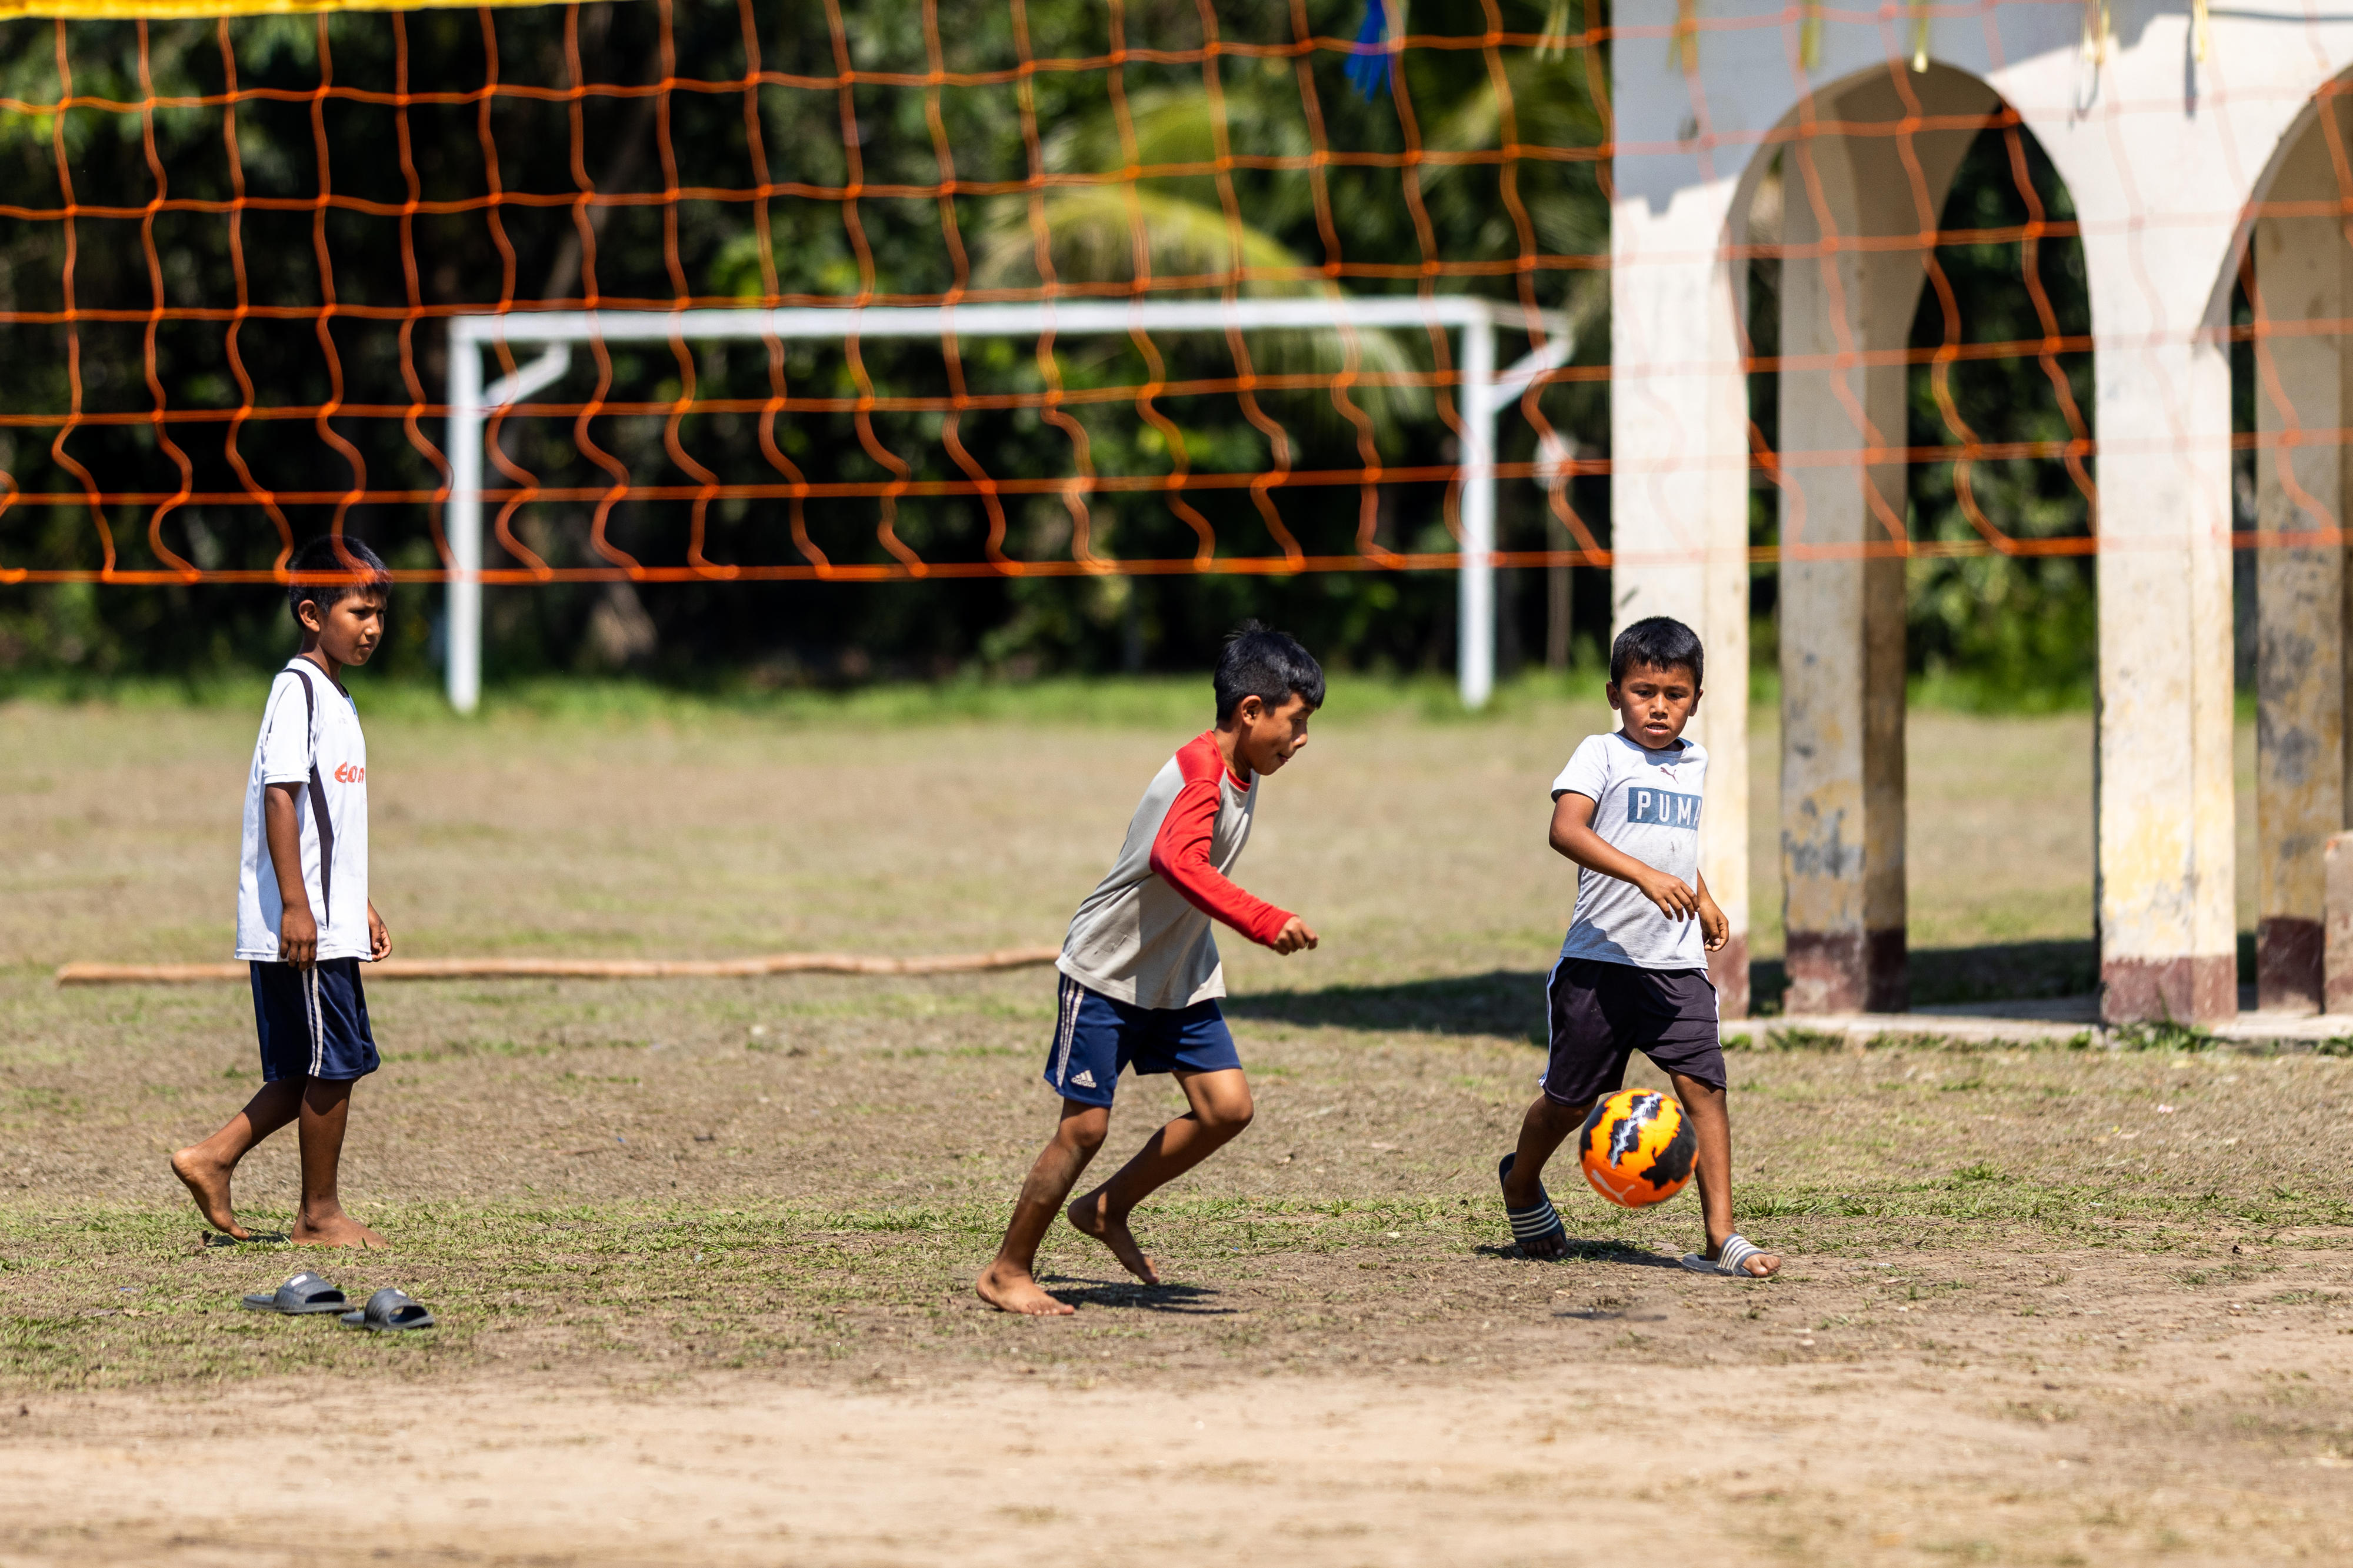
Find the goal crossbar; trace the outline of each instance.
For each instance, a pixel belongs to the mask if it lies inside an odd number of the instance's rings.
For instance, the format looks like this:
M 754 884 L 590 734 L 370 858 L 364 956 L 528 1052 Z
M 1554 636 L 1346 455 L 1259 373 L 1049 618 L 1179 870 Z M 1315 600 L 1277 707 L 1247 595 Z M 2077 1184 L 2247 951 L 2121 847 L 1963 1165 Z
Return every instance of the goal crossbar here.
M 445 668 L 448 700 L 469 713 L 479 704 L 481 679 L 483 426 L 489 416 L 552 384 L 568 371 L 573 343 L 723 340 L 955 339 L 1154 332 L 1399 329 L 1452 330 L 1461 333 L 1457 395 L 1461 425 L 1461 545 L 1458 584 L 1458 684 L 1466 707 L 1482 707 L 1493 692 L 1495 635 L 1493 584 L 1496 424 L 1508 400 L 1569 358 L 1575 346 L 1566 316 L 1472 297 L 1377 298 L 1319 295 L 1278 299 L 1054 302 L 901 307 L 810 307 L 509 313 L 452 317 L 446 447 L 453 470 L 443 525 L 450 553 Z M 502 345 L 545 345 L 543 354 L 485 386 L 483 352 Z M 1498 374 L 1494 354 L 1499 328 L 1540 334 L 1543 346 Z

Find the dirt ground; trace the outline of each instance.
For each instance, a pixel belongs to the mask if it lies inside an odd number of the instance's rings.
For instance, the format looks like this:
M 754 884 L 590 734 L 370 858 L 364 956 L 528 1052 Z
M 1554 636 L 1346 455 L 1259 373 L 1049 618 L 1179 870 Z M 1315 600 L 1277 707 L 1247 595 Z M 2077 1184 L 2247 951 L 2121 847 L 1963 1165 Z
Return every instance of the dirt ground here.
M 1769 1286 L 1703 1279 L 1672 1266 L 1696 1228 L 1691 1199 L 1630 1215 L 1555 1176 L 1578 1250 L 1556 1265 L 1509 1253 L 1492 1175 L 1540 1065 L 1538 986 L 1566 910 L 1565 878 L 1539 857 L 1545 783 L 1588 712 L 1564 703 L 1488 722 L 1338 714 L 1267 801 L 1247 880 L 1320 923 L 1327 947 L 1302 961 L 1235 954 L 1232 1016 L 1260 1099 L 1252 1129 L 1142 1216 L 1168 1285 L 1138 1289 L 1082 1237 L 1057 1237 L 1042 1268 L 1082 1310 L 1058 1323 L 1006 1320 L 968 1294 L 1053 1103 L 1037 1079 L 1053 1004 L 1045 972 L 942 980 L 383 984 L 369 998 L 386 1067 L 359 1092 L 344 1186 L 395 1250 L 365 1258 L 207 1245 L 161 1163 L 255 1087 L 248 1003 L 237 988 L 56 990 L 46 967 L 61 959 L 219 957 L 248 715 L 0 707 L 0 1561 L 269 1564 L 336 1554 L 468 1563 L 1106 1562 L 1145 1552 L 1314 1565 L 1584 1562 L 1639 1527 L 1673 1561 L 1920 1564 L 2348 1562 L 2353 1520 L 2353 1059 L 2190 1050 L 1961 1049 L 1929 1039 L 1731 1055 L 1743 1226 L 1791 1261 Z M 516 719 L 478 729 L 417 720 L 371 728 L 378 900 L 406 952 L 719 952 L 817 947 L 918 952 L 1053 939 L 1174 736 L 1139 725 L 554 722 Z M 2089 861 L 2069 833 L 2064 719 L 1915 724 L 1915 891 L 1951 942 L 2079 941 Z M 443 1326 L 400 1338 L 238 1311 L 237 1296 L 315 1266 L 354 1294 L 396 1283 L 434 1304 Z M 240 1176 L 251 1219 L 290 1217 L 293 1150 L 280 1140 Z M 1175 1103 L 1166 1079 L 1124 1085 L 1110 1152 L 1122 1155 Z M 2002 823 L 2033 823 L 2031 853 L 2001 853 Z
M 1741 1563 L 2332 1563 L 2353 1554 L 2344 1457 L 2288 1436 L 2343 1389 L 2349 1331 L 2266 1309 L 2233 1315 L 2219 1292 L 2184 1298 L 2163 1275 L 2106 1254 L 2036 1258 L 2080 1305 L 2018 1331 L 1948 1321 L 1943 1355 L 1836 1347 L 1829 1331 L 1728 1330 L 1723 1292 L 1644 1270 L 1606 1306 L 1530 1300 L 1512 1325 L 1474 1338 L 1514 1365 L 1472 1373 L 1418 1365 L 1339 1375 L 1103 1379 L 906 1376 L 854 1392 L 709 1373 L 649 1388 L 493 1379 L 400 1390 L 341 1380 L 320 1395 L 267 1383 L 202 1394 L 43 1398 L 0 1427 L 0 1563 L 175 1563 L 254 1568 L 315 1563 L 320 1552 L 448 1563 L 1093 1563 L 1171 1561 L 1420 1565 L 1585 1563 L 1639 1531 L 1653 1561 Z M 1857 1304 L 1883 1287 L 1868 1265 L 1837 1270 L 1796 1295 Z M 2342 1289 L 2346 1271 L 2331 1266 L 2293 1279 Z M 1005 1331 L 1047 1338 L 1065 1326 L 1027 1323 Z

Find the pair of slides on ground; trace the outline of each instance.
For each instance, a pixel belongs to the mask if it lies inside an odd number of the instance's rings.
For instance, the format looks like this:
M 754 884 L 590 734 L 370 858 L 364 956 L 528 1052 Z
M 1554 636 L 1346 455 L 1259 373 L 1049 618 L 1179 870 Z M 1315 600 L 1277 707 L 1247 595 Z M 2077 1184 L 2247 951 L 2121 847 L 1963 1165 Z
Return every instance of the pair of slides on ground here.
M 343 1291 L 313 1272 L 299 1272 L 273 1291 L 243 1296 L 246 1310 L 285 1315 L 337 1313 L 343 1324 L 379 1333 L 432 1328 L 436 1321 L 428 1309 L 395 1287 L 377 1289 L 361 1310 L 346 1310 L 351 1305 Z

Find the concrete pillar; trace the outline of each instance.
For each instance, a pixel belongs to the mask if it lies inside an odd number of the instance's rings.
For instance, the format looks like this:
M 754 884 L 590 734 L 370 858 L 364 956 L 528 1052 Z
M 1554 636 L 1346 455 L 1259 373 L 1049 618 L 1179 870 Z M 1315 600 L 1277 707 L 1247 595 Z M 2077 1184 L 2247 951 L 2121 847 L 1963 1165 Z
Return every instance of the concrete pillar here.
M 2231 553 L 2230 377 L 2226 349 L 2228 286 L 2202 298 L 2183 282 L 2172 289 L 2134 235 L 2099 232 L 2086 223 L 2085 246 L 2097 342 L 2099 726 L 2097 759 L 2098 885 L 2104 1019 L 2112 1023 L 2169 1020 L 2205 1025 L 2236 1014 Z
M 2353 833 L 2334 835 L 2326 841 L 2322 855 L 2324 883 L 2324 1012 L 2333 1015 L 2353 1012 Z
M 1907 365 L 1853 363 L 1862 353 L 1905 348 L 1926 270 L 1921 250 L 1840 247 L 1839 241 L 1916 235 L 1935 227 L 1953 174 L 1978 132 L 1952 124 L 1993 110 L 1997 96 L 1978 79 L 1939 66 L 1904 81 L 1918 109 L 1943 127 L 1902 137 L 1810 133 L 1787 144 L 1781 162 L 1782 243 L 1825 251 L 1786 258 L 1780 271 L 1779 443 L 1785 458 L 1780 490 L 1781 848 L 1789 1014 L 1899 1011 L 1908 1007 L 1905 924 L 1905 561 L 1894 550 L 1907 532 Z M 1817 100 L 1812 120 L 1882 125 L 1901 121 L 1911 110 L 1885 70 Z M 1792 367 L 1798 358 L 1828 361 L 1820 367 Z
M 1689 735 L 1710 752 L 1702 832 L 1702 874 L 1730 922 L 1733 938 L 1710 964 L 1724 1017 L 1746 1016 L 1748 1002 L 1747 452 L 1745 378 L 1734 317 L 1736 270 L 1724 254 L 1736 182 L 1713 177 L 1655 193 L 1643 187 L 1649 170 L 1620 150 L 1612 234 L 1612 633 L 1649 615 L 1672 615 L 1694 627 L 1707 649 L 1704 694 Z
M 2257 1006 L 2268 1010 L 2312 1012 L 2324 1006 L 2325 843 L 2348 822 L 2345 548 L 2339 540 L 2322 534 L 2306 544 L 2275 542 L 2257 554 L 2258 809 Z M 2343 528 L 2345 449 L 2336 433 L 2346 422 L 2344 339 L 2331 331 L 2306 336 L 2293 330 L 2300 323 L 2340 321 L 2347 315 L 2348 246 L 2338 218 L 2323 208 L 2305 216 L 2259 219 L 2253 237 L 2259 323 L 2291 329 L 2285 334 L 2259 336 L 2255 343 L 2258 528 L 2267 534 L 2312 534 Z M 2283 160 L 2268 201 L 2335 204 L 2338 191 L 2324 127 L 2310 122 Z

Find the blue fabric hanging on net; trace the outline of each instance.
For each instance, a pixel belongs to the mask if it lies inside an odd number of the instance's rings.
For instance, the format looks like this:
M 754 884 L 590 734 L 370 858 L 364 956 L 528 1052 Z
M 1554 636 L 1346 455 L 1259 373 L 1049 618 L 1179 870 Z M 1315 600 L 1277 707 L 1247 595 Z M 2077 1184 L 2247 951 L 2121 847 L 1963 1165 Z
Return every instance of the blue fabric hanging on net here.
M 1386 53 L 1356 52 L 1349 57 L 1344 73 L 1364 100 L 1375 100 L 1388 81 L 1396 58 Z M 1388 18 L 1384 0 L 1368 0 L 1365 17 L 1355 40 L 1359 48 L 1378 48 L 1387 42 Z

